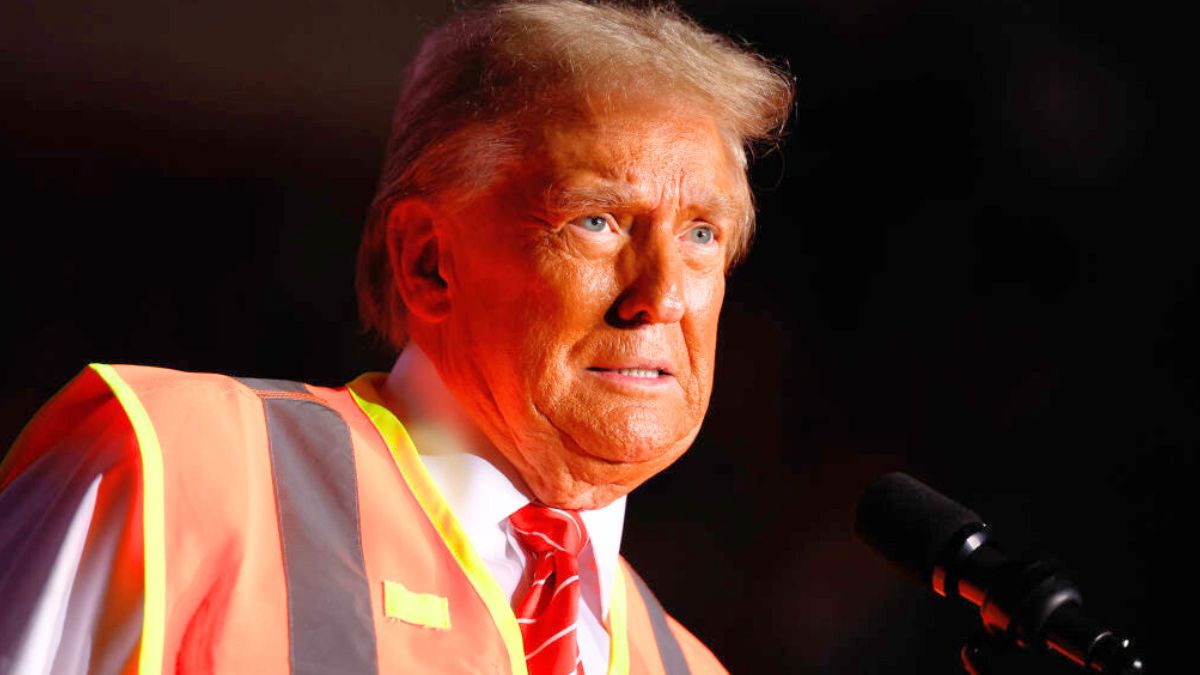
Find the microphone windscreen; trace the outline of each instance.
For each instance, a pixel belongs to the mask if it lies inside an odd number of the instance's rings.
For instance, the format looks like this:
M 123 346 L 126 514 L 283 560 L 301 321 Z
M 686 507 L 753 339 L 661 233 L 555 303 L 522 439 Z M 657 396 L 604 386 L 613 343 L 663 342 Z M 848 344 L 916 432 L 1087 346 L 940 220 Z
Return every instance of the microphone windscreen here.
M 855 530 L 864 541 L 924 584 L 929 582 L 938 557 L 945 551 L 955 536 L 970 525 L 982 525 L 982 519 L 975 513 L 904 473 L 892 472 L 882 476 L 865 491 L 856 508 Z

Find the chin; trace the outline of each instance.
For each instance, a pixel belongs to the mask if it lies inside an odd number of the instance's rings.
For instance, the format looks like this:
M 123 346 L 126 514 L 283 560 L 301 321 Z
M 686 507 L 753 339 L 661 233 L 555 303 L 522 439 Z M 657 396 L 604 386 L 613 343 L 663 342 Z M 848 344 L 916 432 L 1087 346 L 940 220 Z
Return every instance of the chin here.
M 600 508 L 625 495 L 678 459 L 690 446 L 699 430 L 699 424 L 683 429 L 677 424 L 668 424 L 662 415 L 623 415 L 598 429 L 594 422 L 581 420 L 576 425 L 559 427 L 559 457 L 548 466 L 540 461 L 539 474 L 525 477 L 526 483 L 538 500 L 550 506 L 571 509 L 593 509 Z
M 592 510 L 602 508 L 627 494 L 631 489 L 616 485 L 601 485 L 579 484 L 570 488 L 559 488 L 546 490 L 544 495 L 542 491 L 535 491 L 538 500 L 548 506 L 571 510 Z
M 677 424 L 670 424 L 657 415 L 625 415 L 621 419 L 611 420 L 602 429 L 590 424 L 582 424 L 579 433 L 569 433 L 577 453 L 604 463 L 635 465 L 662 463 L 666 457 L 665 467 L 691 445 L 699 429 L 698 425 L 683 427 Z
M 560 455 L 554 462 L 528 466 L 522 473 L 524 482 L 537 501 L 552 507 L 577 510 L 587 510 L 601 508 L 622 497 L 673 462 L 687 448 L 686 444 L 665 448 L 657 446 L 647 459 L 639 461 L 613 460 L 585 452 L 579 447 L 570 448 L 568 455 Z
M 643 444 L 631 446 L 627 443 L 621 446 L 623 458 L 609 458 L 594 452 L 576 456 L 568 468 L 569 478 L 553 492 L 553 497 L 560 502 L 577 504 L 569 508 L 599 508 L 628 493 L 672 464 L 689 448 L 691 437 L 666 445 L 648 441 Z

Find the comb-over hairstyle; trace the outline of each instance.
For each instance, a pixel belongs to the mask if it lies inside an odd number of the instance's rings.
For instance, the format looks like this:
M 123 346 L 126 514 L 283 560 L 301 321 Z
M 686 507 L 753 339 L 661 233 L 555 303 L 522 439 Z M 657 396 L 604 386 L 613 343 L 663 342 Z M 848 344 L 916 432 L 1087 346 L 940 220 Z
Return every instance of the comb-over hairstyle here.
M 526 138 L 520 131 L 573 115 L 592 113 L 650 96 L 669 104 L 684 101 L 709 113 L 744 169 L 748 152 L 778 144 L 792 104 L 793 80 L 786 70 L 723 36 L 704 30 L 672 5 L 554 0 L 507 0 L 457 15 L 425 38 L 407 71 L 395 111 L 382 174 L 370 210 L 359 252 L 356 285 L 363 324 L 399 349 L 407 342 L 406 309 L 395 282 L 387 247 L 388 216 L 394 204 L 407 197 L 423 197 L 454 208 L 484 193 L 520 156 Z M 747 187 L 745 227 L 731 249 L 731 264 L 746 251 L 755 223 Z

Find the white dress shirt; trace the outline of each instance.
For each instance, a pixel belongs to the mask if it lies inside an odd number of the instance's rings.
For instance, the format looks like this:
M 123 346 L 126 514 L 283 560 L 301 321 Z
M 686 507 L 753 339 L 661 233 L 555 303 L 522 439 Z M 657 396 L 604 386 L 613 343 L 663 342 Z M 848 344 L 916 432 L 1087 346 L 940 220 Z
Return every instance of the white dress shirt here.
M 525 552 L 514 535 L 507 517 L 531 501 L 519 476 L 477 428 L 447 390 L 430 359 L 413 344 L 406 347 L 383 386 L 382 393 L 408 431 L 426 469 L 475 550 L 513 605 L 522 598 L 531 580 Z M 614 575 L 617 569 L 626 498 L 622 497 L 604 508 L 580 512 L 589 536 L 589 544 L 581 551 L 579 562 L 582 601 L 576 634 L 585 671 L 597 675 L 608 672 L 610 638 L 605 626 Z

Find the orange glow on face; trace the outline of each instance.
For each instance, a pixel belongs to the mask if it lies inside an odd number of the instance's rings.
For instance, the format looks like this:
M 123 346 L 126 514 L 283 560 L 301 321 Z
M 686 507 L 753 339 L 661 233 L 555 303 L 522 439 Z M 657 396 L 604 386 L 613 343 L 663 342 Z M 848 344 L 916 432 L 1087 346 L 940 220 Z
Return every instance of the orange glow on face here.
M 746 209 L 744 176 L 708 116 L 644 108 L 549 126 L 533 141 L 526 161 L 486 195 L 455 213 L 437 236 L 450 310 L 422 343 L 450 387 L 542 502 L 569 507 L 596 507 L 622 495 L 676 459 L 693 442 L 706 410 L 711 390 L 719 310 L 723 300 L 727 254 L 736 239 Z

